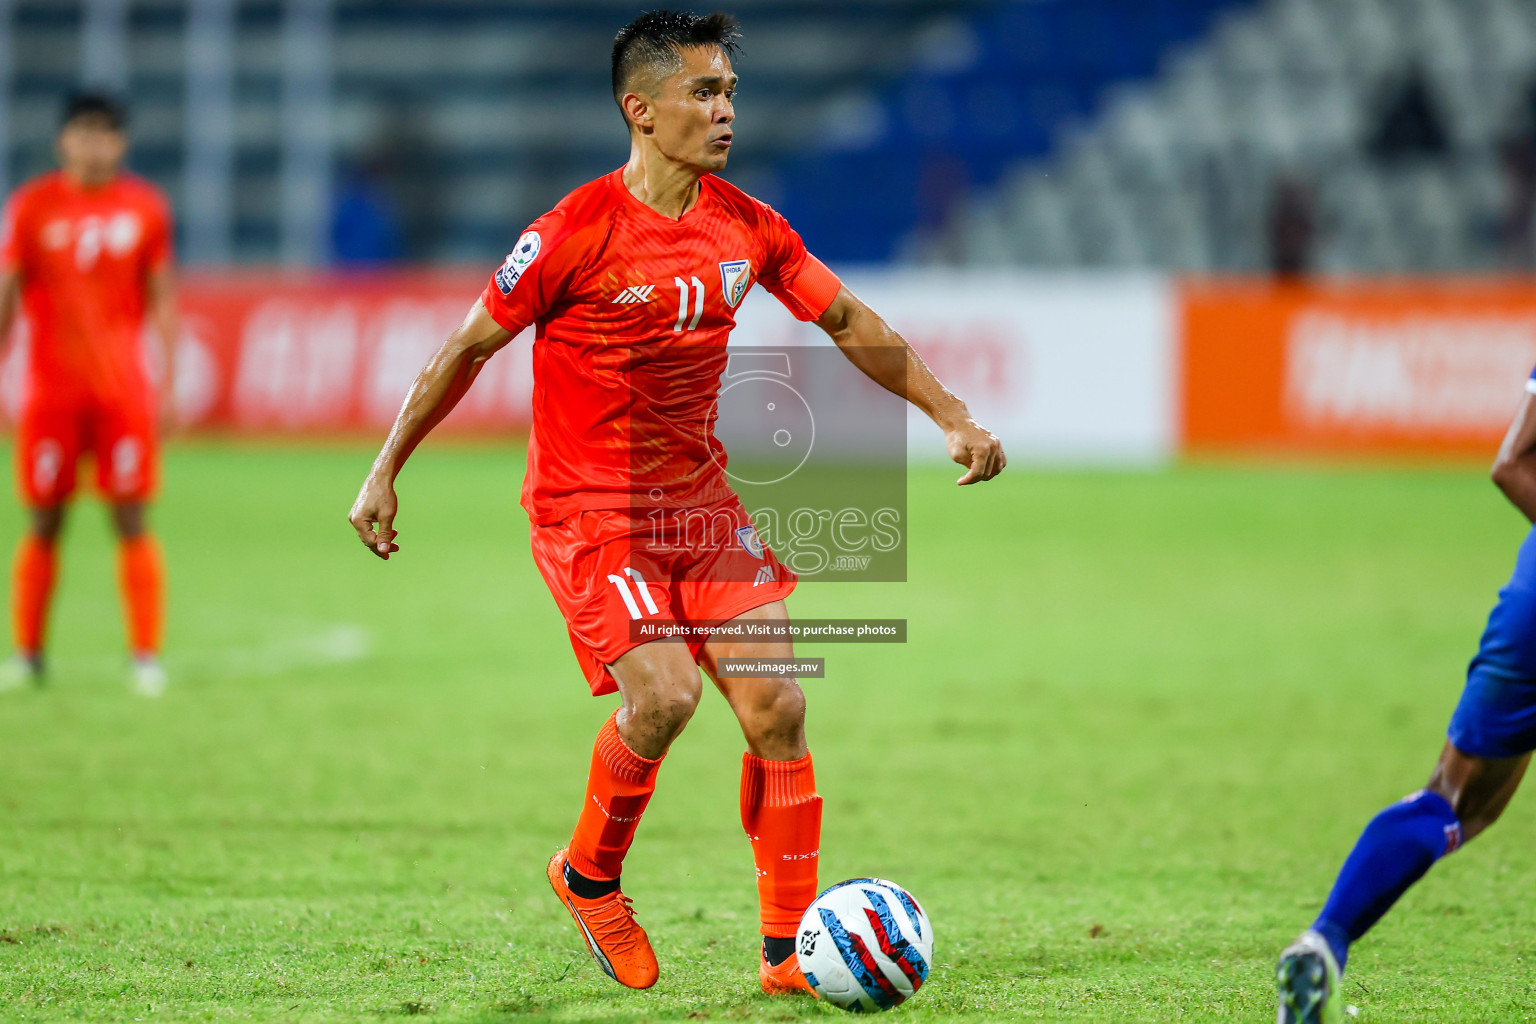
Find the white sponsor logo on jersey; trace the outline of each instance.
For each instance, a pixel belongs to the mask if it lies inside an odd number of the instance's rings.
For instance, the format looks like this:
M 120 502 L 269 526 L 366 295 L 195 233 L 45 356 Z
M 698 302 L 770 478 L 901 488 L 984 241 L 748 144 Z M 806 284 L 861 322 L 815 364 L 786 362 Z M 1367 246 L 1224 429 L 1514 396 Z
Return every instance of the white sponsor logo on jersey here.
M 776 581 L 775 575 L 772 565 L 763 565 L 757 572 L 752 585 L 754 588 L 765 583 L 772 583 Z
M 40 242 L 44 249 L 51 250 L 60 250 L 65 248 L 69 245 L 72 235 L 72 226 L 68 220 L 54 220 L 45 225 L 40 234 Z
M 654 285 L 637 285 L 623 289 L 613 300 L 614 304 L 641 304 L 649 302 L 655 287 Z
M 133 213 L 124 211 L 114 215 L 106 224 L 104 232 L 106 247 L 114 256 L 125 257 L 138 242 L 142 234 L 142 228 L 139 217 Z
M 722 277 L 723 293 L 729 305 L 735 307 L 742 301 L 750 283 L 750 261 L 745 259 L 725 261 L 719 264 Z
M 523 234 L 496 273 L 494 278 L 498 288 L 504 295 L 509 295 L 524 272 L 537 256 L 541 248 L 541 235 L 536 231 L 528 231 Z

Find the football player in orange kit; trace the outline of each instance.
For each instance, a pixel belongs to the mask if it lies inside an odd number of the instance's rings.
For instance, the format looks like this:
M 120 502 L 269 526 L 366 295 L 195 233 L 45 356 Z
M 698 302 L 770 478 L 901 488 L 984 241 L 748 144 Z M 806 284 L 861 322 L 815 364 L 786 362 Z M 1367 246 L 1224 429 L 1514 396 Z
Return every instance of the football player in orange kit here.
M 792 953 L 799 919 L 816 894 L 821 810 L 804 729 L 805 696 L 793 677 L 733 677 L 720 671 L 725 658 L 792 658 L 790 641 L 747 641 L 718 633 L 684 642 L 645 641 L 630 626 L 644 617 L 702 624 L 782 622 L 796 578 L 754 534 L 751 522 L 697 424 L 711 422 L 735 311 L 752 284 L 760 283 L 799 319 L 816 322 L 863 373 L 920 408 L 943 430 L 949 456 L 966 467 L 959 484 L 990 480 L 1007 464 L 1000 444 L 934 376 L 905 342 L 811 253 L 781 215 L 718 177 L 733 142 L 736 22 L 728 16 L 650 11 L 619 32 L 612 53 L 613 93 L 629 129 L 631 152 L 627 165 L 578 189 L 529 226 L 455 333 L 419 374 L 349 516 L 358 535 L 379 558 L 397 551 L 395 478 L 412 451 L 466 392 L 483 362 L 528 326 L 536 325 L 532 428 L 522 502 L 530 517 L 534 559 L 569 627 L 571 641 L 593 695 L 620 693 L 621 705 L 597 733 L 583 805 L 571 841 L 549 861 L 547 877 L 603 970 L 621 984 L 646 989 L 659 977 L 657 959 L 620 886 L 620 870 L 668 749 L 689 721 L 701 697 L 701 665 L 728 701 L 745 735 L 739 806 L 756 864 L 761 916 L 760 985 L 771 994 L 810 991 Z M 654 521 L 646 511 L 694 512 L 729 525 L 726 544 L 645 545 Z
M 96 489 L 108 504 L 119 543 L 118 565 L 131 657 L 130 686 L 141 696 L 159 696 L 167 682 L 159 660 L 163 607 L 163 569 L 159 548 L 146 526 L 145 511 L 156 484 L 158 427 L 170 418 L 170 387 L 156 396 L 140 341 L 146 316 L 153 322 L 163 348 L 163 380 L 174 380 L 173 347 L 179 331 L 173 282 L 171 220 L 167 202 L 153 185 L 121 170 L 128 144 L 125 110 L 108 95 L 79 93 L 68 102 L 56 142 L 60 168 L 25 183 L 8 198 L 0 227 L 0 344 L 9 337 L 19 305 L 29 328 L 30 356 L 13 451 L 18 486 L 29 515 L 29 527 L 14 558 L 12 605 L 15 657 L 0 670 L 0 690 L 41 682 L 49 605 L 56 577 L 57 545 L 82 454 L 93 456 Z

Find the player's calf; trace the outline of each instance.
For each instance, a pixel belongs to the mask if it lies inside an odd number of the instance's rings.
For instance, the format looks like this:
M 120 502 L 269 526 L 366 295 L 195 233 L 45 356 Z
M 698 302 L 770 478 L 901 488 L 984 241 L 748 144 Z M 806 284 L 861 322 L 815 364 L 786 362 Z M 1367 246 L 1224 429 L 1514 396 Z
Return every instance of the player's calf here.
M 741 821 L 752 848 L 757 871 L 763 941 L 761 976 L 765 991 L 789 991 L 797 986 L 783 987 L 795 972 L 780 965 L 793 962 L 794 942 L 801 916 L 816 896 L 823 798 L 817 794 L 811 754 L 791 760 L 767 760 L 747 752 L 743 757 L 740 796 Z
M 1461 824 L 1450 802 L 1438 793 L 1422 789 L 1381 811 L 1367 826 L 1345 862 L 1313 930 L 1325 938 L 1341 971 L 1345 968 L 1350 944 L 1359 939 L 1439 858 L 1459 847 L 1462 841 Z
M 29 533 L 22 538 L 15 553 L 12 569 L 12 611 L 14 659 L 7 674 L 11 682 L 36 684 L 42 680 L 42 659 L 58 566 L 57 524 L 52 534 Z
M 1530 755 L 1489 758 L 1470 754 L 1447 742 L 1427 787 L 1382 810 L 1367 826 L 1342 867 L 1322 912 L 1309 930 L 1282 954 L 1278 971 L 1281 1022 L 1307 1024 L 1337 1020 L 1342 1002 L 1338 987 L 1352 944 L 1364 935 L 1434 863 L 1495 822 L 1518 787 Z
M 617 713 L 605 722 L 594 744 L 585 797 L 569 849 L 570 866 L 581 877 L 569 879 L 578 889 L 584 882 L 599 885 L 599 890 L 587 893 L 592 896 L 617 889 L 623 862 L 645 809 L 654 791 L 662 758 L 647 758 L 635 751 L 619 731 Z
M 1482 757 L 1466 753 L 1448 741 L 1426 787 L 1428 791 L 1437 793 L 1451 805 L 1460 825 L 1462 843 L 1470 841 L 1497 821 L 1517 790 L 1529 763 L 1530 754 L 1511 757 Z
M 61 504 L 47 506 L 36 506 L 28 508 L 28 520 L 30 536 L 37 540 L 49 544 L 56 543 L 62 532 L 65 519 L 65 506 Z
M 560 851 L 549 865 L 549 881 L 574 919 L 595 959 L 608 975 L 628 987 L 645 988 L 656 981 L 657 965 L 646 934 L 634 920 L 629 902 L 619 889 L 622 864 L 653 791 L 662 758 L 644 758 L 630 747 L 617 727 L 617 713 L 605 722 L 594 745 L 584 803 L 568 849 Z
M 721 680 L 720 687 L 725 694 L 740 725 L 748 748 L 754 755 L 772 760 L 796 760 L 806 753 L 805 730 L 806 699 L 802 689 L 793 678 L 729 679 Z

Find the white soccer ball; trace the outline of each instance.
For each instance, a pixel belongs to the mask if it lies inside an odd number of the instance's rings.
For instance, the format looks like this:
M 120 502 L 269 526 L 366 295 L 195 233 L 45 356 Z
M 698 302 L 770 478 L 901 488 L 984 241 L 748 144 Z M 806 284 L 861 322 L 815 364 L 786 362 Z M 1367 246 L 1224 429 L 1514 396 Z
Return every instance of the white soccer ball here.
M 823 891 L 809 907 L 800 922 L 796 948 L 798 965 L 821 999 L 851 1012 L 871 1012 L 892 1008 L 911 996 L 926 981 L 932 960 L 933 936 L 928 918 L 914 898 L 897 884 L 872 877 L 843 881 Z

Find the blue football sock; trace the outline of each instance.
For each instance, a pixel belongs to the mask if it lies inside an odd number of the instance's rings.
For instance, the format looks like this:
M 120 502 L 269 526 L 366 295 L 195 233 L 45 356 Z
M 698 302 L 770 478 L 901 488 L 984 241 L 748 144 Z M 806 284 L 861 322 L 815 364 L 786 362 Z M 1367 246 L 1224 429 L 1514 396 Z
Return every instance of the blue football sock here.
M 1328 942 L 1342 970 L 1346 962 L 1349 944 L 1359 939 L 1439 858 L 1460 845 L 1460 823 L 1451 805 L 1441 795 L 1422 790 L 1383 810 L 1369 823 L 1342 868 L 1322 912 L 1313 926 Z

